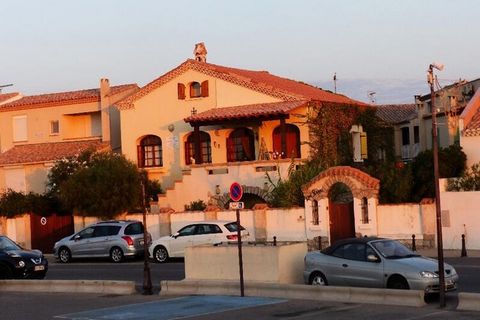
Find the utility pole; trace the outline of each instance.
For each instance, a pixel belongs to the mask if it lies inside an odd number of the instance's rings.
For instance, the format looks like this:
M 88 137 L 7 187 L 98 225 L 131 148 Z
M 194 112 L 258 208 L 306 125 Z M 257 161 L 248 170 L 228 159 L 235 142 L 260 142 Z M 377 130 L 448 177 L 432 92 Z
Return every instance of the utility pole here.
M 335 72 L 333 77 L 334 85 L 334 93 L 337 93 L 337 88 L 336 84 L 337 80 L 336 72 Z
M 429 65 L 428 74 L 428 82 L 430 86 L 431 100 L 432 130 L 432 139 L 433 155 L 434 173 L 435 195 L 436 218 L 437 236 L 438 261 L 439 281 L 439 295 L 440 307 L 445 307 L 445 283 L 443 245 L 442 232 L 441 207 L 440 200 L 439 177 L 438 150 L 438 138 L 436 113 L 434 85 L 435 79 L 433 73 L 434 68 L 440 71 L 443 70 L 443 65 L 438 65 L 434 63 Z

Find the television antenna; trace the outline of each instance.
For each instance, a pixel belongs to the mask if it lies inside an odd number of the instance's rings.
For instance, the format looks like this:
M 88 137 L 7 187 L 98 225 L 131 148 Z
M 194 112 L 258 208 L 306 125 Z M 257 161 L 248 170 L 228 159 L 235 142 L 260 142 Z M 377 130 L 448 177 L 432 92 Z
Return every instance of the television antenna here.
M 13 84 L 6 84 L 4 85 L 0 85 L 0 93 L 1 93 L 3 88 L 13 86 Z
M 374 91 L 367 91 L 367 94 L 369 101 L 373 104 L 377 103 L 376 102 L 376 96 L 375 98 L 376 92 Z

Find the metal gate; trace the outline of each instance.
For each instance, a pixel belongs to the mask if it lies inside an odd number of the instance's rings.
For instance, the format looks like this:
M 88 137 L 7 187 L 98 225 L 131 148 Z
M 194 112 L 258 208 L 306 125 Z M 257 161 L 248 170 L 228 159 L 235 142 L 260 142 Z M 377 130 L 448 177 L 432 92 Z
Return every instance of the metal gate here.
M 30 214 L 31 234 L 31 243 L 32 249 L 38 249 L 45 253 L 52 253 L 54 244 L 55 242 L 64 237 L 74 233 L 73 215 L 58 215 L 54 214 L 42 216 L 34 214 Z

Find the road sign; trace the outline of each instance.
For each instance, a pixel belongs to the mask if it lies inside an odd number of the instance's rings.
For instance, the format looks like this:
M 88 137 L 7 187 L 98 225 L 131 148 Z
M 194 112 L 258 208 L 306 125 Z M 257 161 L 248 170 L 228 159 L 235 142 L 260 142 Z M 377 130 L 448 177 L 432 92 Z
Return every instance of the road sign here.
M 231 184 L 230 189 L 230 196 L 231 200 L 236 202 L 241 200 L 241 199 L 243 195 L 243 189 L 241 185 L 239 183 L 235 182 Z
M 229 208 L 232 210 L 239 210 L 244 209 L 244 202 L 230 202 L 229 204 Z

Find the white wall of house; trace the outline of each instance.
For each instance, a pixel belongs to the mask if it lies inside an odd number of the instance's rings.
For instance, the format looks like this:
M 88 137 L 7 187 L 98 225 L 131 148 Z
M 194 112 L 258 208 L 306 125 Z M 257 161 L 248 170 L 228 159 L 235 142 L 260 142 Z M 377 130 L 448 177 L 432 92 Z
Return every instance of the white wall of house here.
M 461 139 L 461 145 L 463 149 L 463 151 L 467 156 L 467 166 L 470 167 L 474 164 L 479 163 L 480 161 L 480 136 L 462 136 Z

